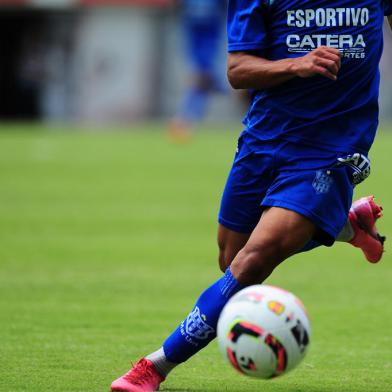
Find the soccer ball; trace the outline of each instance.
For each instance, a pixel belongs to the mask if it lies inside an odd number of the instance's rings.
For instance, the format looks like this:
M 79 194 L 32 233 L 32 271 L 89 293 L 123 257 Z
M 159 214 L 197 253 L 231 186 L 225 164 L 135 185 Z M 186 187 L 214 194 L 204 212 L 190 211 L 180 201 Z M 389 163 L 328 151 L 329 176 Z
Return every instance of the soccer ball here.
M 279 376 L 295 368 L 305 356 L 310 342 L 310 323 L 305 309 L 301 301 L 293 294 L 280 288 L 266 285 L 255 285 L 238 292 L 225 306 L 220 316 L 217 329 L 218 340 L 221 352 L 233 367 L 242 374 L 257 378 L 268 379 Z

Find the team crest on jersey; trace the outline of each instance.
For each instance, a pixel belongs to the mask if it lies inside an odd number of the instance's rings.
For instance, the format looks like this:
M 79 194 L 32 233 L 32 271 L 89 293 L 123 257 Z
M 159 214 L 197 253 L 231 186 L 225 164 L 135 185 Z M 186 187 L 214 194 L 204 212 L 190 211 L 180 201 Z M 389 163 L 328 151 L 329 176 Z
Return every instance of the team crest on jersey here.
M 312 185 L 315 190 L 317 194 L 325 194 L 329 192 L 332 186 L 334 181 L 329 171 L 321 171 L 321 170 L 316 172 L 316 176 L 312 184 Z
M 189 315 L 186 320 L 185 330 L 187 335 L 200 340 L 207 340 L 210 336 L 215 334 L 215 330 L 210 326 L 206 322 L 205 316 L 200 314 L 200 308 L 196 307 Z

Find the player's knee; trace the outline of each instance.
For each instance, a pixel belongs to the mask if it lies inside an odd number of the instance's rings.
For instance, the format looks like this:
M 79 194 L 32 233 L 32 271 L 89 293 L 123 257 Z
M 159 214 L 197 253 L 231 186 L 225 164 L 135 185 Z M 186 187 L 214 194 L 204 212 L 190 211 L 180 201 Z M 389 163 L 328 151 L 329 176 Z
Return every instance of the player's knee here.
M 246 245 L 239 253 L 232 266 L 232 272 L 241 283 L 254 284 L 260 283 L 265 280 L 282 261 L 284 258 L 282 254 L 283 253 L 278 241 L 271 238 L 260 242 L 256 245 Z

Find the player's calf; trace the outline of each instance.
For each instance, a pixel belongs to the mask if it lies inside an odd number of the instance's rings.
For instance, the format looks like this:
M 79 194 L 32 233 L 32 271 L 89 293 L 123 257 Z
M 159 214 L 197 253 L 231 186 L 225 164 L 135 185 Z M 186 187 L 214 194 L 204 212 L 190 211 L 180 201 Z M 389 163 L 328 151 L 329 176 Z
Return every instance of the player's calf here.
M 222 272 L 225 272 L 232 262 L 240 250 L 244 247 L 251 234 L 241 233 L 231 230 L 220 224 L 218 228 L 218 236 L 219 258 L 219 266 Z
M 237 255 L 234 260 L 231 267 L 234 275 L 238 281 L 244 284 L 257 284 L 264 281 L 284 259 L 284 252 L 280 249 L 278 241 L 272 238 L 269 240 L 261 240 L 256 246 L 252 245 L 245 246 Z

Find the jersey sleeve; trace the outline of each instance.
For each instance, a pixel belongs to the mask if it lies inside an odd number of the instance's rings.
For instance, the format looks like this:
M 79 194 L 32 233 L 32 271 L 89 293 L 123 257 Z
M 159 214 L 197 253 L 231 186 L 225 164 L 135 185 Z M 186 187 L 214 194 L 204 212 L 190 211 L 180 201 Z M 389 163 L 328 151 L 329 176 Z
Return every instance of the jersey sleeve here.
M 392 15 L 392 0 L 384 0 L 384 13 L 387 17 L 388 16 Z
M 256 50 L 264 50 L 267 46 L 267 30 L 266 21 L 268 8 L 261 0 L 229 0 L 228 11 L 228 51 L 230 52 Z

